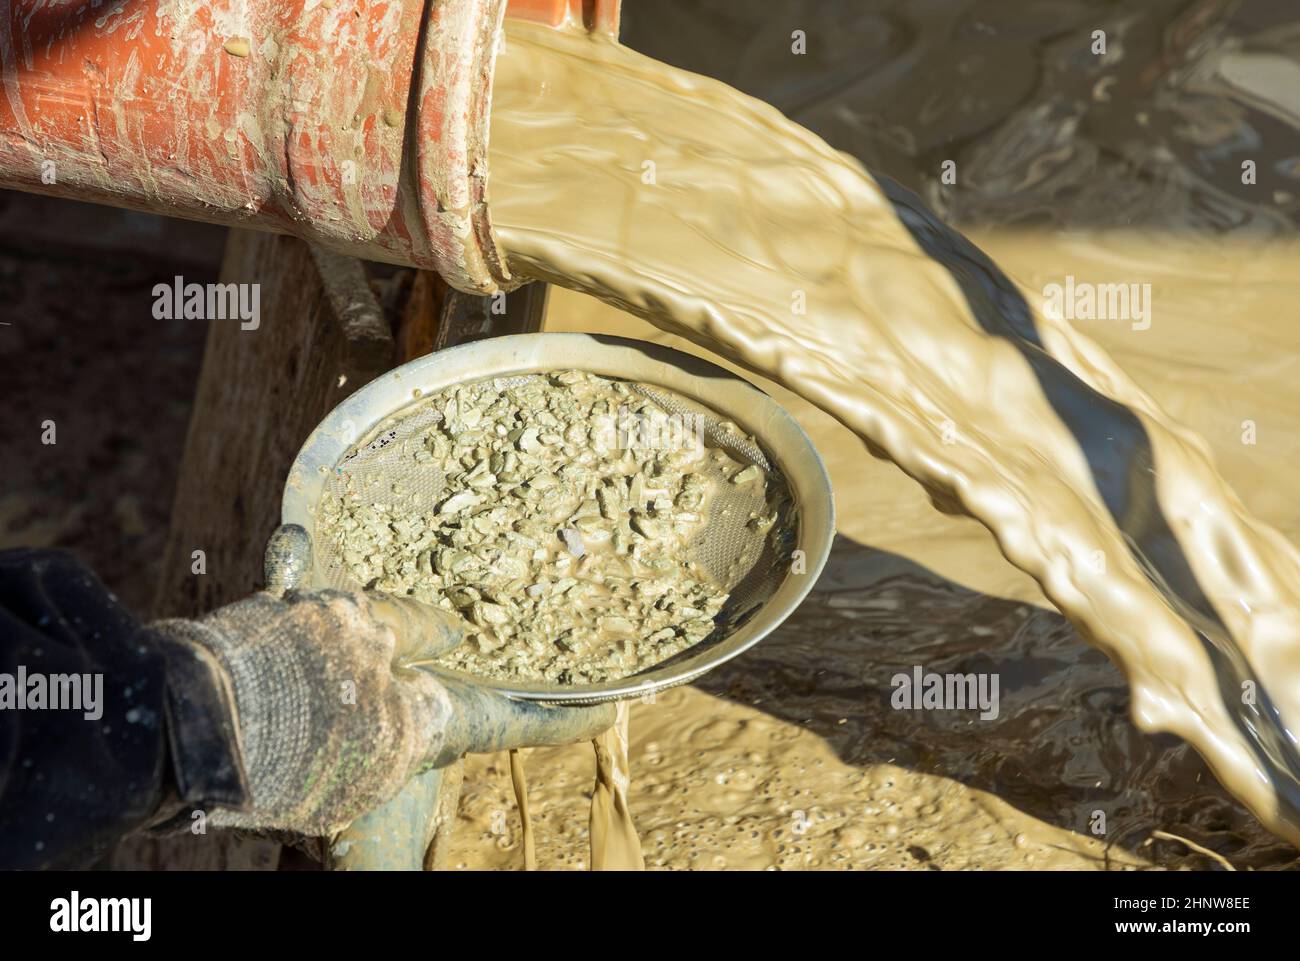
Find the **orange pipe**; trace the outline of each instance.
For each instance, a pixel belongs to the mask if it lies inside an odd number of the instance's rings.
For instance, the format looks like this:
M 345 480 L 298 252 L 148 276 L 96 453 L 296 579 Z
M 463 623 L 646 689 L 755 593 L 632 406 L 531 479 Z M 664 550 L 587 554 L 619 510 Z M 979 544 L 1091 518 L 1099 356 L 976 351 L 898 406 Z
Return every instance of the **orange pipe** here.
M 621 9 L 620 0 L 508 0 L 507 17 L 536 21 L 554 27 L 568 26 L 579 27 L 591 32 L 602 31 L 617 39 Z
M 295 234 L 312 243 L 360 257 L 437 270 L 454 288 L 484 294 L 510 283 L 485 223 L 486 137 L 492 70 L 507 0 L 122 0 L 108 4 L 87 0 L 54 5 L 41 0 L 0 0 L 0 186 L 217 223 Z M 587 0 L 510 0 L 510 14 L 562 26 L 617 31 L 619 3 Z

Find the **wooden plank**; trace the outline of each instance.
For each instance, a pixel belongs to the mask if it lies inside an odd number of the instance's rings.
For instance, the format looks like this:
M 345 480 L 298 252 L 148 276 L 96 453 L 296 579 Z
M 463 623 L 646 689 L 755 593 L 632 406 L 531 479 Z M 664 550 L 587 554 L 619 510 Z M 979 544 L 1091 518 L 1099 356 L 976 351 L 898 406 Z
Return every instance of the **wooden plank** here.
M 222 282 L 259 284 L 260 326 L 244 331 L 236 320 L 211 322 L 174 503 L 163 569 L 154 605 L 155 616 L 195 616 L 241 598 L 262 586 L 262 547 L 279 520 L 282 487 L 294 457 L 311 430 L 341 400 L 392 365 L 392 337 L 377 310 L 349 292 L 349 286 L 365 280 L 358 260 L 338 257 L 328 262 L 337 268 L 350 268 L 345 275 L 332 274 L 328 288 L 310 247 L 293 237 L 232 230 L 221 274 Z M 200 559 L 206 572 L 194 573 Z

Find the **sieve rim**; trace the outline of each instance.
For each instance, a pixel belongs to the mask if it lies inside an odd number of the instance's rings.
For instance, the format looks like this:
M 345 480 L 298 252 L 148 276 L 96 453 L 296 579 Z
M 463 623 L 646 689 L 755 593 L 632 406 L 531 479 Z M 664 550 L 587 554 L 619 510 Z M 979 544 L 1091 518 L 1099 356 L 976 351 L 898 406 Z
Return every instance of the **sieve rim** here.
M 574 705 L 638 698 L 692 681 L 752 647 L 778 627 L 809 594 L 828 558 L 835 531 L 834 504 L 829 476 L 818 450 L 797 422 L 772 397 L 742 377 L 703 358 L 661 344 L 604 334 L 544 332 L 500 336 L 459 345 L 414 359 L 376 378 L 342 401 L 314 428 L 290 466 L 282 497 L 282 524 L 300 524 L 315 538 L 314 508 L 320 503 L 326 478 L 352 447 L 426 396 L 448 387 L 485 379 L 571 369 L 661 387 L 702 405 L 736 424 L 755 439 L 787 482 L 795 514 L 795 549 L 804 551 L 804 573 L 787 574 L 775 591 L 730 636 L 689 657 L 690 648 L 663 664 L 620 679 L 596 684 L 570 686 L 485 677 L 441 668 L 424 668 L 522 700 Z M 308 585 L 314 589 L 328 586 L 314 562 Z

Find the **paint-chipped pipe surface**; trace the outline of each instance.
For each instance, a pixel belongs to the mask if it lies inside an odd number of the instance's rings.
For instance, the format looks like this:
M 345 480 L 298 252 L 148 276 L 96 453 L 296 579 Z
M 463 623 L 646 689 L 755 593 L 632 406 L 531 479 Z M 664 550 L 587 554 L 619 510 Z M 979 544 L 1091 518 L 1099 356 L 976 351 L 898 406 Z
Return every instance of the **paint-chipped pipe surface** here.
M 381 0 L 363 5 L 314 0 L 214 0 L 164 0 L 155 4 L 10 0 L 0 4 L 0 186 L 204 221 L 293 234 L 321 246 L 358 257 L 437 270 L 454 288 L 484 294 L 512 285 L 486 220 L 486 135 L 493 66 L 508 0 Z M 561 27 L 582 29 L 580 4 L 516 0 L 517 15 Z M 618 3 L 599 3 L 591 29 L 617 31 Z

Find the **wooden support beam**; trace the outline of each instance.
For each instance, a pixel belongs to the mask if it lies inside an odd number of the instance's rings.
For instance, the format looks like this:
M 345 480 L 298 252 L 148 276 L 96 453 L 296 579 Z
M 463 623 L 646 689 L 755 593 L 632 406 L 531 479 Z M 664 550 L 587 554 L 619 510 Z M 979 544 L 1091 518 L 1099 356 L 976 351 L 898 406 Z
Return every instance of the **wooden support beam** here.
M 256 329 L 243 330 L 238 321 L 211 321 L 174 502 L 163 566 L 154 606 L 154 616 L 196 616 L 239 599 L 262 587 L 262 547 L 279 522 L 282 487 L 294 457 L 314 426 L 345 397 L 392 366 L 394 346 L 388 326 L 366 289 L 360 261 L 335 255 L 315 256 L 308 245 L 292 237 L 231 230 L 220 282 L 259 284 L 260 323 Z

